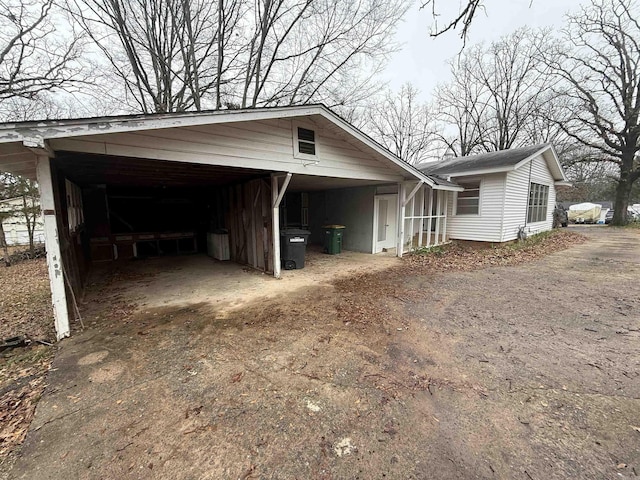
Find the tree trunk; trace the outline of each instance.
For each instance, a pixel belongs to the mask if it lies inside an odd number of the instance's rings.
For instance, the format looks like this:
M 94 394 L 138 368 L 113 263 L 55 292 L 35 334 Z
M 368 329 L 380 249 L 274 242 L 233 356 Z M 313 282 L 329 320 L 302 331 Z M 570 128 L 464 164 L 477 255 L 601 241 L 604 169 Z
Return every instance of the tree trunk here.
M 8 250 L 8 247 L 3 227 L 2 222 L 0 222 L 0 246 L 1 246 L 3 250 L 4 260 L 5 266 L 7 267 L 11 266 L 11 263 Z
M 623 226 L 627 224 L 627 216 L 630 193 L 632 186 L 632 182 L 627 174 L 623 174 L 621 173 L 616 190 L 616 195 L 614 207 L 614 215 L 611 224 L 617 226 Z
M 28 233 L 29 244 L 29 248 L 32 259 L 34 255 L 34 238 L 35 218 L 32 222 L 30 209 L 27 204 L 26 194 L 22 196 L 23 208 L 23 212 L 25 219 L 26 224 Z
M 628 207 L 631 191 L 635 179 L 636 179 L 634 170 L 635 150 L 635 146 L 637 142 L 637 136 L 630 139 L 629 143 L 634 148 L 628 148 L 623 150 L 620 166 L 620 174 L 616 191 L 616 195 L 614 209 L 614 215 L 612 219 L 612 225 L 621 226 L 627 225 Z

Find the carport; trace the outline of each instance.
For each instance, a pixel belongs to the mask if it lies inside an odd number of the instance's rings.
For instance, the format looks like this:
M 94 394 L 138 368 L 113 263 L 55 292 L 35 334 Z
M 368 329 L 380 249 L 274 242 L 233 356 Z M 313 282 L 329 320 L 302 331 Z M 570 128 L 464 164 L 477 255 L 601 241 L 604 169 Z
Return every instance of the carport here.
M 69 335 L 69 300 L 81 292 L 91 263 L 118 261 L 147 256 L 205 251 L 212 234 L 224 231 L 228 241 L 228 259 L 280 277 L 280 232 L 282 227 L 301 227 L 311 230 L 313 241 L 321 241 L 324 224 L 345 224 L 348 228 L 346 249 L 369 253 L 392 247 L 400 257 L 407 244 L 405 236 L 419 238 L 428 227 L 427 241 L 436 244 L 446 240 L 446 206 L 440 203 L 445 191 L 460 191 L 459 186 L 439 183 L 408 165 L 322 105 L 309 106 L 174 114 L 125 116 L 7 124 L 0 126 L 0 169 L 36 179 L 40 185 L 48 264 L 58 339 Z M 437 226 L 435 240 L 431 240 L 432 225 Z M 413 208 L 418 196 L 423 209 Z

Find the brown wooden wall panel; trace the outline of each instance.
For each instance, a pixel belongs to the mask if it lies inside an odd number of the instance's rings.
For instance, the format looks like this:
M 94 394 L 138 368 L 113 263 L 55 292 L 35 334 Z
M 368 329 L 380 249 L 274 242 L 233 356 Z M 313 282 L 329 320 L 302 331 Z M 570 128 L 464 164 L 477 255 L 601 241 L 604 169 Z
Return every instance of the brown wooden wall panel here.
M 271 194 L 269 184 L 263 179 L 258 179 L 228 188 L 229 207 L 226 217 L 227 228 L 229 232 L 231 258 L 234 262 L 245 264 L 257 269 L 268 272 L 273 272 L 271 228 Z

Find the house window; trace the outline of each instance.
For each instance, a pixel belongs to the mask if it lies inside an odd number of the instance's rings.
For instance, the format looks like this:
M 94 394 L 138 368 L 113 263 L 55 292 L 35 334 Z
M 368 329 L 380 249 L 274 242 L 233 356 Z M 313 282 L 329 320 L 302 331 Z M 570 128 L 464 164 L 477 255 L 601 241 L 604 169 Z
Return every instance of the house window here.
M 527 222 L 530 223 L 545 221 L 547 217 L 547 209 L 549 194 L 549 186 L 533 183 L 530 184 L 528 205 Z
M 316 156 L 316 144 L 315 131 L 306 128 L 298 127 L 297 130 L 297 139 L 298 153 L 306 155 Z
M 465 191 L 458 192 L 456 212 L 457 215 L 475 215 L 479 214 L 480 186 L 480 181 L 472 182 L 463 183 L 459 182 L 459 185 L 463 187 Z

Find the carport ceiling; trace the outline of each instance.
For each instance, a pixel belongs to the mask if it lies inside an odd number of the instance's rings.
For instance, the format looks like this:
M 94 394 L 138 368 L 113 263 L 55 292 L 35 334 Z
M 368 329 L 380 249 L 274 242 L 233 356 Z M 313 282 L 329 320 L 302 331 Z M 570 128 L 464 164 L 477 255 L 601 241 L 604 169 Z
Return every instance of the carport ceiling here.
M 256 178 L 268 176 L 267 172 L 259 170 L 189 163 L 89 154 L 65 153 L 57 152 L 55 160 L 56 164 L 71 180 L 80 185 L 95 184 L 102 184 L 124 186 L 149 187 L 154 186 L 180 187 L 217 186 L 232 184 Z
M 191 187 L 220 186 L 240 183 L 257 178 L 270 178 L 271 171 L 180 162 L 91 154 L 82 154 L 67 152 L 56 152 L 55 162 L 68 178 L 79 185 L 103 184 L 115 186 L 134 187 L 153 187 L 157 186 L 176 187 Z M 372 185 L 383 183 L 369 180 L 347 179 L 295 174 L 292 179 L 287 191 L 316 191 Z

